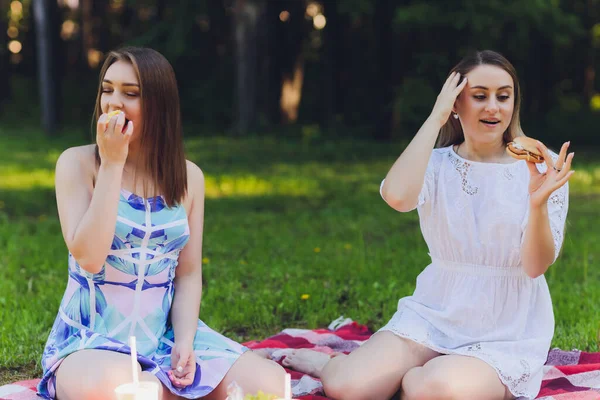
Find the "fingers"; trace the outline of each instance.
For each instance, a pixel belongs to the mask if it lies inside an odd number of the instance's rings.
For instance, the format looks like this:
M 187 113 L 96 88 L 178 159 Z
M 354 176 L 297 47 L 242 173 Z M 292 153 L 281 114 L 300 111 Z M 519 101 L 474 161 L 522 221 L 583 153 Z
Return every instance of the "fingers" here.
M 553 160 L 549 151 L 545 145 L 539 141 L 536 141 L 538 150 L 541 152 L 543 157 L 544 157 L 544 161 L 547 167 L 548 172 L 553 169 L 554 169 L 554 165 Z
M 541 174 L 537 168 L 536 164 L 532 162 L 528 161 L 526 161 L 527 166 L 530 172 L 530 176 L 536 176 Z
M 573 169 L 572 171 L 570 171 L 563 177 L 557 181 L 555 190 L 561 187 L 568 182 L 568 181 L 575 172 Z
M 557 176 L 558 181 L 559 180 L 566 176 L 570 171 L 571 166 L 573 158 L 574 158 L 574 153 L 570 153 L 567 157 L 565 162 L 562 166 L 562 168 L 558 168 L 558 161 L 557 164 L 557 169 L 561 169 Z
M 124 137 L 128 140 L 130 139 L 133 133 L 133 129 L 134 129 L 132 120 L 127 123 L 127 126 L 125 132 L 123 133 Z
M 465 76 L 462 82 L 458 85 L 454 91 L 454 96 L 457 97 L 462 91 L 465 87 L 467 83 L 467 77 Z
M 184 368 L 181 373 L 177 372 L 178 371 L 169 370 L 168 373 L 169 378 L 174 386 L 179 388 L 183 388 L 192 384 L 195 376 L 195 364 L 194 366 Z
M 121 112 L 117 117 L 114 126 L 114 133 L 117 134 L 117 133 L 120 134 L 123 132 L 123 128 L 125 123 L 125 114 Z
M 108 134 L 113 133 L 123 133 L 127 135 L 128 131 L 130 136 L 133 131 L 133 125 L 132 120 L 128 122 L 125 133 L 123 129 L 125 126 L 125 122 L 126 120 L 124 112 L 120 111 L 114 111 L 107 114 L 102 114 L 99 119 L 97 125 L 97 133 L 104 133 Z
M 562 146 L 557 160 L 555 165 L 557 169 L 562 169 L 566 159 L 567 153 L 568 148 L 570 144 L 570 142 L 565 142 Z
M 119 116 L 117 118 L 113 117 L 110 117 L 110 113 L 107 117 L 108 119 L 107 124 L 107 128 L 105 131 L 106 134 L 110 134 L 114 132 L 116 122 L 120 116 L 120 113 Z
M 457 74 L 456 72 L 452 72 L 448 77 L 445 82 L 442 88 L 442 92 L 451 86 L 451 82 L 455 79 Z
M 179 352 L 177 351 L 172 351 L 171 356 L 171 366 L 172 370 L 176 370 L 178 366 L 180 358 Z
M 97 133 L 103 133 L 106 131 L 108 124 L 108 118 L 107 114 L 102 114 L 98 120 L 97 125 Z

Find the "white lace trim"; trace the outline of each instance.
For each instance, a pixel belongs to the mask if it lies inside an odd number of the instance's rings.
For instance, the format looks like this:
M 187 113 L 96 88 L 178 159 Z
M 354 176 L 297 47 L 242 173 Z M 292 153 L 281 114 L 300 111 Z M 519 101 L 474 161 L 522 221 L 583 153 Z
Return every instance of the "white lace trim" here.
M 443 348 L 432 344 L 429 331 L 427 333 L 427 340 L 417 338 L 409 333 L 389 324 L 378 331 L 390 331 L 396 335 L 413 341 L 441 354 L 469 356 L 477 358 L 485 362 L 495 370 L 503 384 L 506 386 L 515 397 L 529 397 L 533 398 L 535 396 L 518 387 L 525 384 L 531 379 L 531 368 L 529 363 L 524 359 L 519 359 L 524 372 L 516 379 L 505 373 L 501 369 L 497 360 L 493 356 L 481 350 L 481 343 L 476 343 L 466 347 L 453 350 Z

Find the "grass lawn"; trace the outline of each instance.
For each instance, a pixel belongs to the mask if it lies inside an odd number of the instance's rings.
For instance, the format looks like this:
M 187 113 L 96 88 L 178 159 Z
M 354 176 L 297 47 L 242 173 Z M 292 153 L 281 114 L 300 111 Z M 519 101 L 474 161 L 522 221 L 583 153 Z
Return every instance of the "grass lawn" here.
M 207 188 L 204 251 L 204 289 L 201 317 L 210 326 L 239 341 L 262 338 L 275 333 L 285 327 L 323 327 L 342 314 L 376 330 L 392 316 L 400 297 L 411 294 L 418 274 L 428 263 L 426 246 L 421 236 L 416 212 L 401 214 L 388 207 L 378 195 L 378 184 L 402 149 L 400 145 L 353 141 L 306 143 L 278 138 L 246 138 L 237 140 L 215 136 L 187 139 L 188 156 L 204 170 Z M 40 377 L 39 360 L 67 281 L 67 251 L 60 232 L 53 190 L 53 172 L 56 159 L 65 147 L 87 143 L 81 138 L 46 139 L 33 129 L 0 127 L 0 385 L 18 379 Z M 566 239 L 561 258 L 546 274 L 553 297 L 556 320 L 556 330 L 553 346 L 598 351 L 598 333 L 600 326 L 600 229 L 597 224 L 600 206 L 600 159 L 586 158 L 586 150 L 574 146 L 576 175 L 571 180 L 571 199 Z

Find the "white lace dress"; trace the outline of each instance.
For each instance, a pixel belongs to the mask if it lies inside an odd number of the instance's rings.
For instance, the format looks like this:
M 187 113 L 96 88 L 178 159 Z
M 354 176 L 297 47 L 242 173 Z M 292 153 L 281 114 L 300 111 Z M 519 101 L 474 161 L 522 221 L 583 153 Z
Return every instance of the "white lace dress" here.
M 520 250 L 528 217 L 528 194 L 529 172 L 525 160 L 508 164 L 486 163 L 469 161 L 458 156 L 451 147 L 433 150 L 426 172 L 424 184 L 417 205 L 421 228 L 432 261 L 418 277 L 414 294 L 399 300 L 397 312 L 382 329 L 413 340 L 441 353 L 478 357 L 496 370 L 501 380 L 515 397 L 523 399 L 534 398 L 541 388 L 542 368 L 546 360 L 554 330 L 554 319 L 550 293 L 544 276 L 533 279 L 525 274 L 521 265 Z M 555 246 L 555 260 L 561 248 L 568 205 L 568 187 L 565 185 L 552 194 L 548 203 L 550 223 Z M 537 167 L 542 172 L 547 168 L 542 164 Z

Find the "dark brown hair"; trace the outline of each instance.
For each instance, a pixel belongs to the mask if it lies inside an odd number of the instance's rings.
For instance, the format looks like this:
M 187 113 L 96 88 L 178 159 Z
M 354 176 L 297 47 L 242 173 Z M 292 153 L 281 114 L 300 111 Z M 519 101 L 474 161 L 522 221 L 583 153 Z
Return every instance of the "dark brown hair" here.
M 101 107 L 102 83 L 107 70 L 113 64 L 118 61 L 124 61 L 129 63 L 133 66 L 140 85 L 140 95 L 143 123 L 140 139 L 141 156 L 137 167 L 149 173 L 152 179 L 155 194 L 161 194 L 164 198 L 167 205 L 171 207 L 181 202 L 187 190 L 187 175 L 186 162 L 183 145 L 183 139 L 178 89 L 175 74 L 170 64 L 163 55 L 156 51 L 148 48 L 132 47 L 126 47 L 109 53 L 101 69 L 99 85 L 93 117 L 92 126 L 96 126 L 96 122 L 102 113 Z M 98 166 L 101 162 L 98 149 L 96 145 L 96 159 Z M 143 189 L 146 193 L 146 184 Z
M 484 50 L 471 53 L 464 58 L 450 71 L 449 75 L 453 72 L 457 72 L 461 74 L 461 82 L 465 75 L 480 65 L 489 65 L 496 66 L 506 71 L 512 78 L 514 85 L 514 98 L 515 100 L 513 113 L 511 121 L 503 136 L 505 144 L 511 141 L 515 137 L 524 135 L 521 127 L 519 114 L 521 105 L 521 90 L 515 68 L 504 56 L 496 52 L 489 50 Z M 449 118 L 447 122 L 442 127 L 437 142 L 437 147 L 445 147 L 450 145 L 459 144 L 464 141 L 464 135 L 461 124 L 457 119 Z

